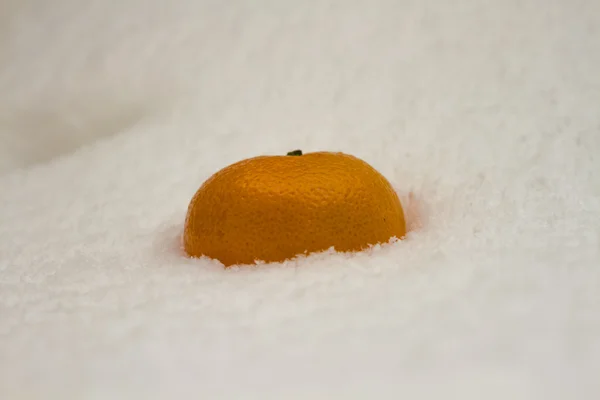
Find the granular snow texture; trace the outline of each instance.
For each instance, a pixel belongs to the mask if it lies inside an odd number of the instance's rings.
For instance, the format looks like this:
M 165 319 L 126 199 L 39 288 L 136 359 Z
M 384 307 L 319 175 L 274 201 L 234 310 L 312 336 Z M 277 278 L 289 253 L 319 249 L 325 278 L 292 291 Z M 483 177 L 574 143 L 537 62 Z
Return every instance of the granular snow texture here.
M 595 0 L 407 0 L 205 1 L 4 0 L 0 10 L 0 399 L 399 399 L 600 399 L 600 69 L 600 3 Z M 240 159 L 266 154 L 281 154 L 296 149 L 343 151 L 365 159 L 389 179 L 406 203 L 409 192 L 424 224 L 402 241 L 355 255 L 323 253 L 285 263 L 224 270 L 216 261 L 184 258 L 179 245 L 187 204 L 201 183 L 219 169 Z

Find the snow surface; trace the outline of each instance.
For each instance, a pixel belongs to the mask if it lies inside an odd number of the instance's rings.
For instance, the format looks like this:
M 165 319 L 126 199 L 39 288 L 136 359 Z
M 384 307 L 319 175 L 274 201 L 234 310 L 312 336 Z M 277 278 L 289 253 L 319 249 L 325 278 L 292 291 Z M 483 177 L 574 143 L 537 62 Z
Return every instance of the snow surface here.
M 167 398 L 246 399 L 321 398 L 600 399 L 600 73 L 600 2 L 593 0 L 402 0 L 204 1 L 4 0 L 0 6 L 0 385 L 0 399 L 138 399 Z M 357 255 L 321 254 L 281 265 L 225 270 L 210 260 L 189 260 L 182 255 L 179 240 L 188 201 L 207 176 L 234 161 L 261 154 L 280 154 L 293 149 L 343 151 L 359 156 L 380 170 L 404 197 L 412 191 L 424 224 L 404 241 Z

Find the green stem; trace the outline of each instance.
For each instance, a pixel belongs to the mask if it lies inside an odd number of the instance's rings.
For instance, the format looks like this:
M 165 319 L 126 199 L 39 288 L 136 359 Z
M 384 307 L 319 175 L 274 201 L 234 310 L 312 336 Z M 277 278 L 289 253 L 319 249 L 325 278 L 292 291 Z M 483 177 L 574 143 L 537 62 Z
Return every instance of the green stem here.
M 293 150 L 295 151 L 291 151 L 287 153 L 287 156 L 301 156 L 302 154 L 302 150 Z

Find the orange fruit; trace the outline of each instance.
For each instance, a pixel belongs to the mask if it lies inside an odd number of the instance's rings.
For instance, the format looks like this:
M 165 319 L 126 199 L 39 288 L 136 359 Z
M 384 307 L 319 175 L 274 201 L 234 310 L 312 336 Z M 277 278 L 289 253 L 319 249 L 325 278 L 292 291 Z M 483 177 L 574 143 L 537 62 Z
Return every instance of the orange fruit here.
M 278 262 L 293 258 L 297 255 L 323 251 L 333 247 L 337 251 L 343 252 L 364 250 L 371 245 L 388 242 L 392 237 L 400 239 L 406 234 L 406 224 L 400 200 L 390 184 L 377 170 L 359 158 L 341 153 L 328 152 L 302 153 L 298 150 L 281 156 L 261 156 L 240 161 L 222 169 L 209 178 L 197 191 L 190 202 L 185 222 L 183 239 L 185 252 L 192 257 L 206 256 L 218 260 L 226 266 L 238 264 L 252 264 L 257 261 Z

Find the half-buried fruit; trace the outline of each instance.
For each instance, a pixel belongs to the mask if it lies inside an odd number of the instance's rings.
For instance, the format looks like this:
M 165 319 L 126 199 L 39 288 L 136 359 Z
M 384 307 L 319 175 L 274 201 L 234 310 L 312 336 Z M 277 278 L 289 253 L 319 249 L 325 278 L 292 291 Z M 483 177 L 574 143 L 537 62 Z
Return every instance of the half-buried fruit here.
M 297 150 L 281 156 L 261 156 L 240 161 L 224 168 L 213 175 L 200 187 L 190 202 L 184 228 L 183 242 L 186 253 L 193 257 L 205 256 L 218 260 L 226 266 L 264 262 L 281 262 L 299 255 L 323 251 L 333 247 L 338 252 L 361 251 L 372 245 L 388 242 L 393 238 L 401 239 L 406 233 L 406 225 L 402 206 L 396 193 L 385 177 L 361 159 L 339 152 L 317 152 L 304 154 Z

